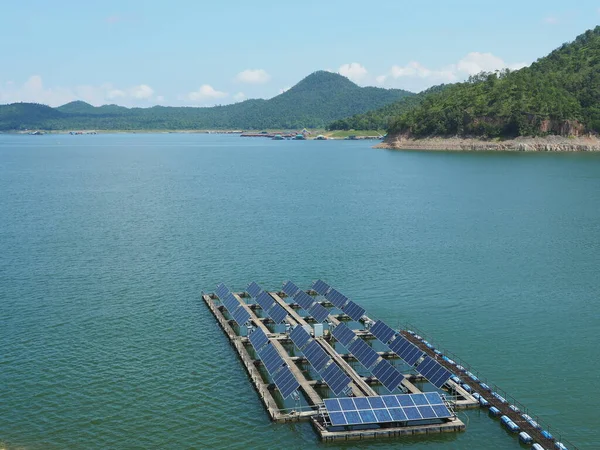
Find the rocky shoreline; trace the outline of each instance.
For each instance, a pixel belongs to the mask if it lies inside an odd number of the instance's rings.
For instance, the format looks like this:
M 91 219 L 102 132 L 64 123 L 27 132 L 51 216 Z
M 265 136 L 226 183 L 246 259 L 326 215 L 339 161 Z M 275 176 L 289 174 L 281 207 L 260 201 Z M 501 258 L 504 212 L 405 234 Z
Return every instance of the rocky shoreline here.
M 600 152 L 600 137 L 591 135 L 574 137 L 551 136 L 541 137 L 521 137 L 505 140 L 488 140 L 477 138 L 462 138 L 458 137 L 444 138 L 434 137 L 417 139 L 399 135 L 387 137 L 383 142 L 374 148 L 405 150 L 452 151 L 509 151 L 532 152 Z

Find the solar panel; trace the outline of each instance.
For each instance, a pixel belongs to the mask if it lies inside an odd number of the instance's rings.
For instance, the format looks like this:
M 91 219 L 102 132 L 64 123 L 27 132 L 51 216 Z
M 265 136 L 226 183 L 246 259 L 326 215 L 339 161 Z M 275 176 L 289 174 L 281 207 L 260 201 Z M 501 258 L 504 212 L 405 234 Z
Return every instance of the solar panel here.
M 262 290 L 262 289 L 257 283 L 253 281 L 246 289 L 246 292 L 248 292 L 252 298 L 256 298 L 258 295 Z
M 274 303 L 275 302 L 274 300 L 268 292 L 264 291 L 262 291 L 256 298 L 257 303 L 258 303 L 265 312 L 269 311 L 269 310 Z
M 348 301 L 348 303 L 344 306 L 343 311 L 351 318 L 356 321 L 359 321 L 365 313 L 365 309 L 359 306 L 359 305 L 352 301 Z
M 427 355 L 417 368 L 417 369 L 430 383 L 439 388 L 441 388 L 445 383 L 452 375 L 452 374 L 437 362 Z
M 300 290 L 295 294 L 294 299 L 294 301 L 300 305 L 304 310 L 308 311 L 311 306 L 315 302 L 314 298 L 307 294 L 306 292 Z
M 321 323 L 323 322 L 327 319 L 329 315 L 329 311 L 320 304 L 319 303 L 315 303 L 308 311 L 311 316 L 318 322 Z
M 345 374 L 335 363 L 331 363 L 323 372 L 322 375 L 324 380 L 330 388 L 335 394 L 339 396 L 344 394 L 347 390 L 348 386 L 351 381 L 350 377 Z
M 223 305 L 225 306 L 230 313 L 230 314 L 234 312 L 240 305 L 240 302 L 235 298 L 233 294 L 229 293 L 222 300 Z
M 368 370 L 373 366 L 379 357 L 379 355 L 363 340 L 359 338 L 352 342 L 348 348 L 348 349 L 359 361 L 364 367 Z
M 386 360 L 383 359 L 373 368 L 372 372 L 385 387 L 390 391 L 392 391 L 398 387 L 404 378 L 404 376 L 391 364 Z
M 408 364 L 408 365 L 413 366 L 420 358 L 424 353 L 413 344 L 411 343 L 402 336 L 398 335 L 388 346 L 394 352 Z
M 269 339 L 262 329 L 256 328 L 249 336 L 250 342 L 254 348 L 257 352 L 265 345 L 269 343 Z
M 300 325 L 296 325 L 292 330 L 289 335 L 291 339 L 298 348 L 302 350 L 306 344 L 310 341 L 311 337 L 309 333 Z
M 327 300 L 337 307 L 341 309 L 343 309 L 344 305 L 348 302 L 348 298 L 336 290 L 332 288 L 325 296 Z
M 289 297 L 293 297 L 296 292 L 298 292 L 299 288 L 292 282 L 291 281 L 287 281 L 283 286 L 282 291 Z
M 333 329 L 332 334 L 334 338 L 347 348 L 349 343 L 357 336 L 354 332 L 344 324 L 341 323 Z
M 386 345 L 396 333 L 393 329 L 380 320 L 378 320 L 370 329 L 371 333 L 379 340 Z
M 317 293 L 321 295 L 325 295 L 331 287 L 326 283 L 319 279 L 313 285 L 313 290 L 317 292 Z
M 238 307 L 238 308 L 234 310 L 231 314 L 232 316 L 239 326 L 246 324 L 249 320 L 251 316 L 245 308 L 241 306 Z
M 317 372 L 321 371 L 331 359 L 323 349 L 316 340 L 312 340 L 307 346 L 303 352 L 306 357 L 310 363 Z
M 289 397 L 300 385 L 298 381 L 293 374 L 290 369 L 286 364 L 282 369 L 277 372 L 273 378 L 273 380 L 283 398 Z
M 287 312 L 283 307 L 278 304 L 274 304 L 271 308 L 267 313 L 273 320 L 276 323 L 280 323 L 284 321 L 287 316 Z
M 217 287 L 215 292 L 218 297 L 222 300 L 229 292 L 229 289 L 222 283 L 220 283 Z
M 273 345 L 269 344 L 261 349 L 258 353 L 261 360 L 265 366 L 270 375 L 273 376 L 278 371 L 281 366 L 285 364 L 283 360 Z
M 414 420 L 437 419 L 445 419 L 453 416 L 437 392 L 426 394 L 412 394 L 388 395 L 373 397 L 342 398 L 328 399 L 323 400 L 328 413 L 330 421 L 333 426 L 341 426 L 410 421 Z M 414 396 L 423 396 L 424 400 L 411 398 Z

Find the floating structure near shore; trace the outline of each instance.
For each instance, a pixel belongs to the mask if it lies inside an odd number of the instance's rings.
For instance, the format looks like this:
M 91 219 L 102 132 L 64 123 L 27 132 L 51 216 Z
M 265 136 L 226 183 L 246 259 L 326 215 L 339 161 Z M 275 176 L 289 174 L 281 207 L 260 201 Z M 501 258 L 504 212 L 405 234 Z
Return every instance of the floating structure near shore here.
M 465 431 L 465 424 L 456 416 L 456 410 L 467 408 L 490 408 L 490 415 L 502 416 L 502 422 L 510 430 L 546 449 L 562 447 L 576 450 L 576 446 L 559 442 L 527 414 L 527 409 L 516 402 L 509 403 L 497 387 L 493 389 L 458 358 L 436 348 L 415 331 L 394 329 L 380 320 L 373 320 L 362 307 L 319 279 L 305 292 L 288 280 L 280 291 L 268 292 L 253 281 L 243 292 L 231 292 L 222 282 L 212 294 L 202 294 L 202 298 L 236 350 L 271 419 L 276 422 L 309 421 L 323 441 L 377 438 L 410 435 Z

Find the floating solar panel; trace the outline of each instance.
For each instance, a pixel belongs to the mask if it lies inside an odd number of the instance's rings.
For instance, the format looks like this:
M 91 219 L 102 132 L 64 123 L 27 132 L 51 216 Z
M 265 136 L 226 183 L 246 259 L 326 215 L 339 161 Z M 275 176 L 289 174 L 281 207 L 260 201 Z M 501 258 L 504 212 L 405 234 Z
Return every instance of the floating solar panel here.
M 265 345 L 269 343 L 269 339 L 262 329 L 256 328 L 249 336 L 250 342 L 254 348 L 257 352 Z
M 435 419 L 446 419 L 453 416 L 437 392 L 422 394 L 387 395 L 374 397 L 368 397 L 325 399 L 324 402 L 331 424 L 335 426 L 357 425 Z M 423 396 L 414 399 L 413 396 Z
M 233 294 L 229 293 L 222 300 L 223 304 L 230 313 L 231 315 L 240 305 L 240 303 Z
M 382 359 L 373 369 L 372 372 L 385 387 L 390 391 L 392 391 L 398 387 L 404 378 L 404 376 L 390 363 L 386 360 Z
M 315 303 L 315 299 L 306 293 L 306 292 L 300 290 L 295 294 L 294 299 L 294 301 L 300 305 L 304 310 L 308 311 L 311 306 Z
M 421 357 L 424 353 L 413 344 L 411 343 L 402 336 L 398 335 L 388 346 L 394 352 L 408 364 L 408 365 L 413 366 Z
M 273 380 L 278 389 L 280 393 L 284 399 L 290 396 L 300 385 L 298 381 L 293 374 L 288 366 L 285 365 L 274 375 Z
M 253 282 L 246 288 L 246 292 L 248 292 L 252 298 L 256 298 L 262 290 L 262 288 L 255 282 Z
M 311 316 L 316 320 L 316 322 L 322 323 L 323 322 L 327 319 L 329 315 L 329 311 L 320 304 L 319 303 L 315 303 L 308 311 Z
M 380 320 L 371 326 L 370 331 L 375 337 L 383 343 L 386 344 L 389 342 L 396 333 L 393 329 Z
M 356 336 L 354 332 L 344 324 L 341 323 L 333 329 L 332 334 L 334 338 L 347 348 L 350 343 Z
M 345 374 L 335 363 L 333 363 L 326 367 L 322 374 L 324 380 L 330 388 L 335 394 L 339 396 L 344 394 L 347 390 L 348 386 L 351 381 L 350 377 Z
M 229 293 L 229 289 L 222 283 L 220 283 L 217 287 L 215 292 L 217 296 L 221 299 L 222 299 Z
M 244 307 L 240 306 L 230 314 L 232 315 L 232 316 L 239 326 L 241 326 L 247 323 L 251 317 L 247 310 Z
M 275 302 L 273 298 L 268 292 L 264 291 L 261 291 L 256 298 L 257 303 L 258 303 L 265 312 L 269 311 L 269 310 Z
M 318 343 L 316 340 L 312 340 L 307 346 L 303 352 L 306 357 L 314 369 L 319 373 L 324 368 L 331 359 L 322 347 Z
M 358 360 L 368 371 L 373 366 L 379 357 L 376 351 L 375 351 L 363 340 L 359 338 L 352 342 L 348 348 L 348 349 Z
M 259 352 L 259 356 L 261 360 L 265 366 L 270 375 L 273 376 L 278 371 L 281 366 L 285 364 L 283 360 L 273 345 L 269 344 L 261 349 Z
M 348 303 L 344 306 L 343 311 L 351 318 L 356 321 L 359 321 L 365 313 L 365 309 L 359 306 L 359 305 L 352 301 L 348 301 Z
M 302 350 L 306 344 L 310 341 L 311 337 L 309 333 L 301 326 L 297 324 L 290 333 L 290 338 L 299 349 Z
M 282 291 L 289 297 L 293 297 L 299 290 L 299 289 L 293 282 L 289 281 L 287 281 L 283 286 Z
M 452 375 L 450 372 L 437 362 L 427 355 L 417 368 L 417 369 L 430 383 L 439 388 L 441 388 L 445 383 Z
M 326 283 L 319 279 L 313 285 L 313 290 L 317 292 L 318 294 L 322 295 L 326 295 L 330 288 L 330 286 Z
M 333 304 L 335 306 L 341 309 L 343 309 L 344 305 L 348 302 L 348 298 L 347 297 L 336 290 L 332 288 L 325 296 L 327 300 Z
M 275 323 L 280 323 L 284 321 L 287 316 L 287 311 L 282 307 L 278 304 L 274 304 L 268 312 L 267 310 L 267 314 L 272 318 Z

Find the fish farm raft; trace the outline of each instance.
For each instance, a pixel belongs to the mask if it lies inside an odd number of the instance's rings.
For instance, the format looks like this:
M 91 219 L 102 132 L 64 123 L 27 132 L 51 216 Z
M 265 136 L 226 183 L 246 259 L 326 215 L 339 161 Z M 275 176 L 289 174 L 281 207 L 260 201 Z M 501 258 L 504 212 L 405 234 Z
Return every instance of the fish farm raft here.
M 222 282 L 212 294 L 202 294 L 202 298 L 235 349 L 271 419 L 276 422 L 309 421 L 322 441 L 365 439 L 466 431 L 466 426 L 457 416 L 457 410 L 469 408 L 484 408 L 523 444 L 535 449 L 578 449 L 544 424 L 524 406 L 490 383 L 463 361 L 450 353 L 435 347 L 414 328 L 397 330 L 380 320 L 373 320 L 362 307 L 323 281 L 318 279 L 306 292 L 287 280 L 280 291 L 272 292 L 263 289 L 255 282 L 250 283 L 244 292 L 231 292 Z

